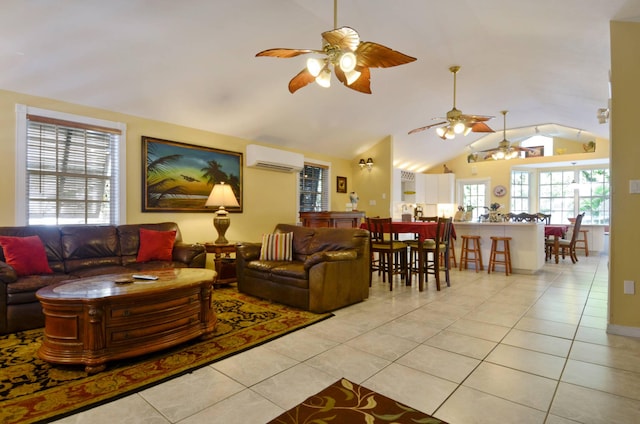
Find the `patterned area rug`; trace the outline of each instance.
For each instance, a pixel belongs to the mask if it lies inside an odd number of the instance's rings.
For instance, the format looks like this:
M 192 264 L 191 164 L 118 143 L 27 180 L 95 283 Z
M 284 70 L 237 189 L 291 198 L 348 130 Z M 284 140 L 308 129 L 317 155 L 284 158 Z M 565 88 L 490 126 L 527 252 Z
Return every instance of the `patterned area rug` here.
M 377 423 L 412 424 L 445 424 L 447 423 L 373 391 L 342 378 L 338 381 L 314 395 L 295 407 L 272 420 L 267 424 L 313 424 L 326 423 L 373 424 Z
M 216 289 L 214 296 L 218 320 L 214 337 L 204 341 L 196 340 L 152 354 L 108 363 L 106 371 L 93 375 L 87 375 L 83 366 L 53 366 L 39 359 L 36 353 L 42 339 L 42 329 L 20 332 L 0 337 L 0 422 L 5 424 L 47 421 L 78 412 L 115 399 L 193 370 L 327 318 L 333 314 L 314 314 L 240 294 L 235 287 Z

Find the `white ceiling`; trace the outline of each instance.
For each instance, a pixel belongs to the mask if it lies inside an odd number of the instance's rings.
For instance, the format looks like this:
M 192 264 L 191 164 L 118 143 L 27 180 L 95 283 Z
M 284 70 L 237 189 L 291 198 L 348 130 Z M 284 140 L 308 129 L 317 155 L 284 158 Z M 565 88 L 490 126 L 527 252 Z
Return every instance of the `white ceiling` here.
M 363 41 L 374 41 L 417 58 L 416 62 L 396 67 L 371 70 L 371 96 L 347 89 L 334 79 L 329 90 L 312 84 L 290 95 L 287 82 L 304 67 L 305 56 L 290 59 L 256 58 L 255 53 L 272 47 L 320 48 L 320 33 L 333 28 L 333 0 L 38 0 L 2 0 L 0 19 L 0 89 L 42 96 L 216 132 L 251 140 L 351 159 L 390 134 L 395 139 L 394 161 L 408 167 L 429 167 L 466 152 L 465 147 L 479 137 L 478 133 L 444 142 L 431 130 L 408 136 L 407 131 L 432 123 L 431 118 L 444 116 L 453 104 L 451 65 L 461 65 L 457 78 L 457 107 L 464 113 L 497 116 L 489 122 L 501 139 L 502 117 L 498 111 L 508 109 L 507 127 L 557 124 L 608 138 L 608 126 L 597 123 L 596 110 L 607 106 L 609 94 L 609 20 L 640 20 L 640 0 L 341 0 L 338 5 L 338 26 L 350 26 L 358 31 Z

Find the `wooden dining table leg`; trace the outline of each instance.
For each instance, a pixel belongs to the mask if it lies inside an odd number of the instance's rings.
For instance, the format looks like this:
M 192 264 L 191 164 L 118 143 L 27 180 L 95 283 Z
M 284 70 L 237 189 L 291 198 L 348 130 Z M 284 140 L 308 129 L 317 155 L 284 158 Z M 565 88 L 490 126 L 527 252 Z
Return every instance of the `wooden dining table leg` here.
M 418 245 L 418 271 L 419 279 L 418 277 L 419 285 L 419 290 L 420 292 L 424 291 L 425 287 L 424 274 L 424 262 L 423 258 L 424 254 L 424 249 L 423 240 L 419 240 Z

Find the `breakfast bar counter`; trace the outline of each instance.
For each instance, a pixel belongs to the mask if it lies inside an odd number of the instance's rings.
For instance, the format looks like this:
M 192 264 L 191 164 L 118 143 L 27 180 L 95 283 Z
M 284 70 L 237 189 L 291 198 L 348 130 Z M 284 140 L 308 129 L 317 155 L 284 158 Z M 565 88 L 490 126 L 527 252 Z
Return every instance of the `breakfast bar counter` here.
M 484 266 L 488 267 L 491 243 L 490 237 L 494 236 L 501 237 L 511 237 L 510 245 L 512 268 L 513 273 L 534 274 L 542 268 L 545 262 L 545 223 L 513 222 L 485 222 L 481 223 L 473 222 L 454 222 L 457 234 L 456 245 L 456 253 L 461 251 L 461 235 L 477 235 L 481 237 L 480 247 Z

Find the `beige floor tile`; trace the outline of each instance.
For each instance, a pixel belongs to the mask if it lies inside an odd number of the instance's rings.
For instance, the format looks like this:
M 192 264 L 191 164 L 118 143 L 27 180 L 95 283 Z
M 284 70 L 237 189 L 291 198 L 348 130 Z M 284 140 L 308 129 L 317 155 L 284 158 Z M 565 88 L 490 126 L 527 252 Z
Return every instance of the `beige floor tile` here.
M 575 340 L 584 342 L 604 345 L 612 347 L 637 351 L 640 351 L 640 339 L 636 338 L 621 336 L 613 334 L 608 334 L 606 330 L 587 327 L 579 327 L 576 336 Z
M 504 326 L 466 319 L 460 319 L 447 328 L 447 331 L 459 333 L 491 341 L 498 342 L 509 332 L 510 328 Z
M 486 361 L 527 372 L 540 376 L 558 380 L 566 359 L 556 356 L 547 354 L 511 346 L 499 344 L 486 359 Z
M 561 380 L 565 382 L 590 388 L 613 394 L 630 398 L 640 400 L 640 373 L 626 371 L 585 362 L 573 360 L 569 360 L 566 365 L 562 375 Z
M 494 364 L 482 362 L 464 382 L 462 385 L 468 387 L 530 407 L 543 411 L 547 411 L 550 405 L 557 385 L 557 381 Z
M 424 344 L 442 349 L 448 351 L 478 359 L 484 359 L 489 353 L 498 343 L 458 333 L 445 330 L 430 338 L 424 342 Z
M 303 361 L 340 344 L 333 340 L 327 339 L 316 334 L 311 333 L 308 329 L 303 329 L 272 341 L 263 346 L 268 349 L 289 357 L 299 361 Z
M 530 317 L 527 316 L 522 318 L 515 326 L 516 329 L 557 337 L 568 339 L 573 339 L 577 329 L 577 324 L 571 324 Z
M 456 390 L 450 398 L 446 400 L 443 406 L 434 412 L 434 416 L 453 424 L 484 424 L 507 423 L 530 424 L 543 424 L 546 413 L 499 397 L 470 388 L 462 386 Z
M 180 421 L 180 424 L 224 423 L 225 424 L 263 424 L 282 414 L 285 410 L 277 406 L 272 402 L 249 389 L 246 389 L 241 392 L 234 395 L 200 412 Z
M 378 329 L 366 333 L 346 343 L 346 345 L 357 349 L 380 357 L 390 361 L 394 361 L 416 347 L 420 344 L 406 338 L 396 336 Z
M 389 360 L 362 351 L 346 345 L 340 345 L 331 349 L 304 362 L 305 364 L 321 370 L 333 376 L 337 379 L 344 377 L 357 384 L 359 384 L 391 363 Z
M 611 347 L 603 345 L 587 343 L 575 341 L 570 352 L 569 358 L 572 359 L 598 364 L 614 368 L 640 373 L 640 355 L 635 351 L 622 348 Z
M 215 369 L 246 386 L 250 386 L 274 375 L 288 368 L 295 366 L 299 361 L 269 349 L 264 346 L 259 346 L 210 365 Z
M 551 407 L 550 412 L 555 415 L 566 418 L 572 419 L 581 423 L 590 424 L 635 423 L 640 422 L 640 401 L 622 397 L 587 388 L 561 382 Z
M 458 383 L 462 382 L 473 370 L 480 362 L 479 360 L 426 345 L 420 345 L 396 361 L 398 364 L 413 368 L 435 376 L 449 380 Z
M 429 326 L 429 325 L 415 320 L 402 317 L 380 327 L 376 330 L 384 333 L 408 339 L 417 343 L 421 343 L 440 332 L 439 328 Z
M 165 418 L 139 395 L 136 394 L 123 398 L 62 419 L 54 422 L 57 424 L 83 424 L 87 423 L 96 424 L 135 423 L 143 422 L 146 424 L 168 424 L 172 422 Z
M 456 389 L 457 385 L 450 381 L 395 363 L 390 365 L 369 379 L 362 383 L 363 386 L 389 397 L 428 414 L 433 414 L 433 411 Z
M 524 331 L 517 329 L 512 329 L 502 341 L 503 344 L 514 346 L 549 354 L 564 357 L 568 356 L 571 345 L 571 340 L 540 334 L 534 332 Z

